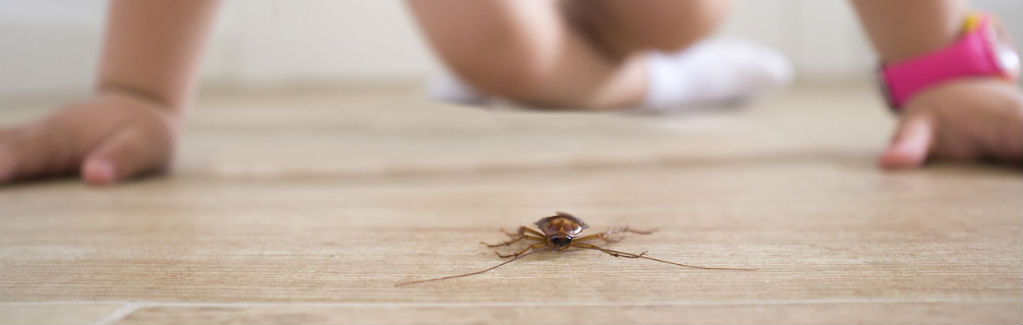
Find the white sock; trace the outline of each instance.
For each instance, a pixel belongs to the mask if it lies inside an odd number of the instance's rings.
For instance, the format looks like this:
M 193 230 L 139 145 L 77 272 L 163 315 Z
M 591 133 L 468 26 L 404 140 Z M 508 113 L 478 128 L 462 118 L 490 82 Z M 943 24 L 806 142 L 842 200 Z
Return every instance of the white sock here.
M 777 51 L 748 41 L 715 39 L 702 41 L 684 50 L 673 53 L 652 52 L 647 55 L 647 69 L 648 73 L 647 92 L 639 108 L 617 111 L 624 113 L 668 113 L 696 107 L 731 105 L 751 99 L 756 96 L 788 85 L 792 78 L 792 67 L 788 60 Z M 428 93 L 431 99 L 447 102 L 487 107 L 492 98 L 476 90 L 453 74 L 447 71 L 429 81 Z
M 487 96 L 477 91 L 471 86 L 464 82 L 458 77 L 449 71 L 445 70 L 439 75 L 432 77 L 428 84 L 427 92 L 429 97 L 434 100 L 467 105 L 481 105 L 487 101 Z
M 748 41 L 715 39 L 702 41 L 684 50 L 673 53 L 654 52 L 647 54 L 648 88 L 640 111 L 669 112 L 694 107 L 702 107 L 712 105 L 728 105 L 742 102 L 769 91 L 788 85 L 792 78 L 792 67 L 788 60 L 775 50 Z

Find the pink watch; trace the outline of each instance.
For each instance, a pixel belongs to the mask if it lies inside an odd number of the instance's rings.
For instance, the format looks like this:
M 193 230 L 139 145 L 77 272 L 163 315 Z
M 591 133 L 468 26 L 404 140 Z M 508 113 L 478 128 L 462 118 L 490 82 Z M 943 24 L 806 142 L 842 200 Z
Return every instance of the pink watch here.
M 894 111 L 899 111 L 907 101 L 919 92 L 929 87 L 954 79 L 969 77 L 996 76 L 1009 80 L 1018 78 L 1020 70 L 1020 59 L 1011 44 L 999 38 L 988 14 L 976 13 L 969 16 L 966 21 L 963 36 L 953 44 L 940 50 L 905 60 L 882 65 L 879 75 L 880 83 L 889 105 Z

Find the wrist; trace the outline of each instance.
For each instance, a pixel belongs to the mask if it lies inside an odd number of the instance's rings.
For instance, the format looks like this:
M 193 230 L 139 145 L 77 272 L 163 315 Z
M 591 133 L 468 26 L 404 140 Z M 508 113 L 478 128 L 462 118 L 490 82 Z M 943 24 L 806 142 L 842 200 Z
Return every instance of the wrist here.
M 971 14 L 965 21 L 962 35 L 957 41 L 943 48 L 911 58 L 882 65 L 879 72 L 879 80 L 891 108 L 897 111 L 920 92 L 943 83 L 959 79 L 972 78 L 997 77 L 1006 80 L 1014 80 L 1019 74 L 1019 57 L 1005 39 L 1006 35 L 998 35 L 990 14 Z
M 160 99 L 142 91 L 138 91 L 133 88 L 106 86 L 108 87 L 98 87 L 93 100 L 97 101 L 105 106 L 113 106 L 131 108 L 137 111 L 142 110 L 149 112 L 137 112 L 139 113 L 157 117 L 173 129 L 176 129 L 180 123 L 183 110 L 173 106 Z
M 109 82 L 105 82 L 98 85 L 95 92 L 96 96 L 102 96 L 111 95 L 121 97 L 126 97 L 135 100 L 145 102 L 150 105 L 154 105 L 163 111 L 176 115 L 182 110 L 179 106 L 173 105 L 171 101 L 163 98 L 155 93 L 140 87 L 125 84 Z

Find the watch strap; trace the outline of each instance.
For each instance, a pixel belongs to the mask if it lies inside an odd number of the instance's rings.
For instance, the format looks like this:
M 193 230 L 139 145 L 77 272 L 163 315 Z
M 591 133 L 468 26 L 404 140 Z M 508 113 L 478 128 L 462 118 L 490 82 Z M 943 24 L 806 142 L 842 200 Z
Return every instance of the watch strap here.
M 902 107 L 913 95 L 926 88 L 948 80 L 968 76 L 988 76 L 1001 74 L 1001 68 L 997 65 L 995 55 L 992 51 L 990 36 L 992 32 L 988 14 L 975 14 L 978 16 L 967 18 L 966 33 L 951 45 L 938 51 L 902 61 L 884 65 L 881 71 L 883 75 L 891 103 L 896 110 Z

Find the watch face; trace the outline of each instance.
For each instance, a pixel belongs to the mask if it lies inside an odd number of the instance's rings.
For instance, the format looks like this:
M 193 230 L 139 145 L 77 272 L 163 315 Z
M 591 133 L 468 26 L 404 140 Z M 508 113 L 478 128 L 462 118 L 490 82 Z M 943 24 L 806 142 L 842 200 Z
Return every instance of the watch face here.
M 1008 39 L 1008 35 L 1004 34 L 1002 29 L 988 28 L 986 35 L 991 45 L 995 60 L 999 67 L 1005 74 L 1014 79 L 1018 79 L 1020 75 L 1020 58 L 1018 53 Z
M 1019 78 L 1020 72 L 1020 58 L 1017 52 L 1009 45 L 1003 42 L 996 42 L 994 45 L 996 60 L 1001 69 L 1004 71 L 1010 76 L 1015 79 Z

